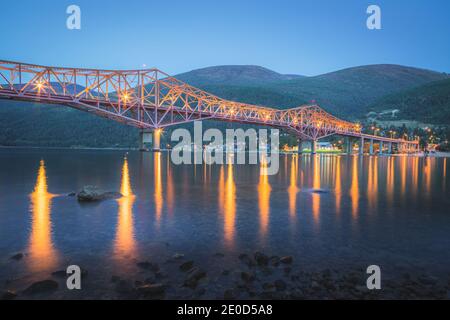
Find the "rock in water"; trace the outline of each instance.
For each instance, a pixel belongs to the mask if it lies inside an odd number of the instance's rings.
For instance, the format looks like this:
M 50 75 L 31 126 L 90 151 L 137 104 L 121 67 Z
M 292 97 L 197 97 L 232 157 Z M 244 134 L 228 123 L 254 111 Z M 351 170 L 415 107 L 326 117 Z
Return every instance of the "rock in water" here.
M 201 268 L 194 267 L 189 273 L 184 283 L 185 286 L 195 289 L 199 281 L 200 280 L 206 276 L 206 272 L 200 269 Z
M 287 256 L 280 258 L 280 260 L 279 261 L 284 264 L 291 264 L 293 261 L 293 257 L 291 256 Z
M 18 253 L 14 255 L 10 258 L 17 261 L 22 259 L 24 255 L 22 254 L 24 253 Z
M 82 202 L 86 202 L 97 201 L 108 199 L 114 199 L 119 198 L 123 195 L 117 192 L 106 192 L 102 190 L 95 186 L 84 186 L 81 191 L 77 194 L 77 197 L 78 201 Z
M 269 261 L 269 257 L 264 254 L 260 252 L 256 252 L 254 255 L 254 259 L 259 266 L 267 266 Z
M 39 281 L 34 283 L 24 290 L 24 293 L 27 294 L 33 295 L 35 294 L 46 293 L 54 291 L 58 289 L 58 284 L 56 281 L 52 280 L 42 280 L 44 281 Z
M 144 296 L 149 297 L 153 297 L 157 296 L 162 295 L 165 293 L 165 286 L 162 284 L 158 283 L 156 284 L 147 284 L 137 287 L 137 289 L 138 293 Z
M 179 270 L 185 271 L 185 272 L 190 270 L 191 269 L 192 269 L 194 262 L 192 261 L 187 261 L 182 264 L 181 264 L 179 268 L 181 269 Z
M 15 299 L 17 295 L 13 292 L 8 290 L 8 291 L 3 292 L 1 296 L 0 300 L 11 300 Z

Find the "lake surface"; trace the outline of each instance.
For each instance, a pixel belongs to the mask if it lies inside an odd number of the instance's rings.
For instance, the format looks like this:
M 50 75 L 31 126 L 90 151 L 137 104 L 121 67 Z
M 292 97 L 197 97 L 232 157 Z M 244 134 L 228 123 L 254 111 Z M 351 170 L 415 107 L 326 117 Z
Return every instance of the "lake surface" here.
M 148 153 L 130 152 L 125 159 L 125 151 L 17 149 L 0 149 L 0 289 L 22 290 L 34 281 L 49 278 L 52 272 L 66 268 L 70 264 L 77 264 L 89 271 L 89 281 L 84 293 L 58 293 L 51 297 L 108 297 L 111 275 L 138 277 L 143 273 L 136 265 L 137 261 L 152 260 L 162 264 L 176 253 L 182 253 L 206 269 L 223 268 L 236 269 L 236 257 L 240 254 L 261 251 L 268 255 L 293 256 L 296 267 L 306 270 L 320 270 L 331 268 L 341 273 L 375 264 L 380 266 L 386 279 L 401 274 L 430 274 L 442 281 L 448 281 L 450 272 L 450 197 L 447 159 L 406 156 L 390 156 L 281 155 L 279 174 L 272 176 L 260 175 L 261 167 L 256 165 L 172 165 L 168 153 Z M 125 197 L 82 205 L 68 193 L 79 191 L 84 185 L 95 185 L 109 191 L 120 191 Z M 24 253 L 24 258 L 17 262 L 9 257 L 19 252 Z M 217 262 L 218 252 L 222 259 Z

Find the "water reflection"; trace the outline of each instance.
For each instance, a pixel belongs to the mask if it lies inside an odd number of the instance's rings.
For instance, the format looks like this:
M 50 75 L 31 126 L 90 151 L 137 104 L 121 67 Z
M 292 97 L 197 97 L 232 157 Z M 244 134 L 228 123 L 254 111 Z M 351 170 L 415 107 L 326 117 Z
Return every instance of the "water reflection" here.
M 265 238 L 267 231 L 269 222 L 270 210 L 270 199 L 271 187 L 268 179 L 267 170 L 267 160 L 263 158 L 261 162 L 258 189 L 258 202 L 259 206 L 260 226 L 260 233 L 261 237 Z
M 359 195 L 359 186 L 358 165 L 358 157 L 353 157 L 352 164 L 352 178 L 350 192 L 351 201 L 352 213 L 353 218 L 356 218 L 358 213 Z
M 424 159 L 424 164 L 423 173 L 425 184 L 425 195 L 428 197 L 432 196 L 431 195 L 431 159 L 428 157 Z
M 133 213 L 133 206 L 135 199 L 131 186 L 127 159 L 125 157 L 122 169 L 121 187 L 120 191 L 123 197 L 117 200 L 119 209 L 118 212 L 118 218 L 115 242 L 115 256 L 119 258 L 125 258 L 134 253 L 136 249 L 136 244 L 134 232 Z
M 288 186 L 289 208 L 289 214 L 292 222 L 296 215 L 296 202 L 298 189 L 297 185 L 298 167 L 298 158 L 295 154 L 291 159 L 290 181 L 289 188 Z
M 313 190 L 317 190 L 321 188 L 320 173 L 320 167 L 319 156 L 314 154 L 313 159 L 314 157 L 313 164 Z M 313 192 L 312 197 L 312 209 L 314 221 L 317 223 L 319 221 L 320 211 L 320 194 L 316 192 Z
M 173 215 L 174 201 L 174 186 L 173 181 L 171 164 L 170 159 L 171 158 L 167 157 L 167 164 L 166 168 L 167 176 L 167 205 L 169 217 Z
M 29 243 L 30 262 L 29 266 L 32 271 L 43 271 L 52 269 L 57 264 L 57 254 L 52 239 L 52 229 L 51 214 L 52 198 L 56 196 L 48 192 L 48 189 L 45 164 L 41 159 L 34 191 L 30 195 L 31 203 L 32 221 L 30 238 Z
M 389 204 L 392 204 L 393 199 L 394 195 L 395 168 L 394 157 L 389 157 L 387 161 L 387 167 L 386 188 L 386 193 Z
M 367 185 L 367 193 L 369 210 L 373 211 L 376 207 L 377 203 L 376 204 L 378 193 L 378 157 L 372 157 L 372 155 L 369 159 L 369 163 Z
M 157 224 L 159 224 L 161 219 L 163 202 L 162 187 L 162 179 L 161 174 L 162 176 L 161 167 L 161 153 L 159 152 L 155 152 L 154 155 L 154 190 L 155 212 L 156 220 Z
M 224 238 L 227 245 L 230 246 L 233 244 L 234 240 L 235 227 L 236 211 L 236 189 L 234 181 L 233 170 L 233 164 L 229 163 L 227 166 L 227 174 L 226 181 L 224 184 L 223 169 L 222 165 L 221 172 L 221 177 L 220 181 L 221 185 L 219 189 L 222 194 L 221 203 L 220 201 L 221 210 L 223 214 L 224 224 Z
M 335 171 L 334 169 L 335 175 L 334 179 L 335 189 L 335 197 L 336 213 L 340 213 L 341 201 L 342 184 L 341 179 L 341 158 L 342 157 L 339 156 L 335 157 Z
M 407 158 L 406 156 L 402 156 L 402 159 L 400 163 L 401 179 L 401 186 L 400 193 L 402 198 L 404 198 L 406 194 L 406 188 L 407 170 Z

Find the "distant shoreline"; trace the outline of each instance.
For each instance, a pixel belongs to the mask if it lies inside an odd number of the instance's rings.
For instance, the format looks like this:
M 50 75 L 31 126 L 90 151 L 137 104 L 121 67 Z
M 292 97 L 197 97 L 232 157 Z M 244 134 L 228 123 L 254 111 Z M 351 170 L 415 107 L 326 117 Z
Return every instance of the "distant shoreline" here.
M 136 148 L 131 148 L 109 147 L 58 147 L 36 146 L 4 146 L 0 145 L 0 149 L 42 149 L 63 150 L 96 150 L 103 151 L 101 150 L 108 151 L 138 151 L 138 149 Z
M 102 151 L 139 151 L 139 148 L 130 148 L 108 147 L 50 147 L 28 146 L 0 146 L 0 150 L 3 149 L 38 149 L 61 150 L 79 150 Z M 428 157 L 432 158 L 436 157 L 439 158 L 446 157 L 450 158 L 450 152 L 437 152 L 433 154 L 429 154 Z M 337 155 L 344 155 L 344 153 L 336 153 L 318 152 L 318 154 Z M 286 152 L 280 151 L 279 154 L 297 154 L 292 152 Z M 424 153 L 414 154 L 420 157 L 424 157 Z M 171 150 L 162 149 L 159 151 L 166 152 Z M 381 155 L 386 157 L 386 154 Z M 152 152 L 150 150 L 145 152 Z M 306 151 L 304 154 L 308 154 Z

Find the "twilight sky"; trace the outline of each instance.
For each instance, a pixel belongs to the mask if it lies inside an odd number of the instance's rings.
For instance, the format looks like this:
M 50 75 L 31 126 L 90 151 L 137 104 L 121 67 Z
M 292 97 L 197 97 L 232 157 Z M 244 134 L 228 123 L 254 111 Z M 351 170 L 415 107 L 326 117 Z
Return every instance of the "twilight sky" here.
M 446 72 L 450 72 L 450 1 L 446 0 L 277 0 L 190 0 L 178 1 L 130 0 L 126 1 L 86 0 L 23 0 L 3 2 L 0 8 L 0 27 L 2 31 L 0 50 L 0 59 L 59 66 L 105 68 L 114 69 L 156 67 L 171 74 L 175 74 L 206 66 L 233 64 L 245 64 L 260 65 L 282 73 L 315 75 L 357 65 L 384 63 L 402 64 Z M 368 30 L 366 26 L 366 9 L 371 4 L 380 5 L 382 13 L 382 30 Z M 66 28 L 66 9 L 71 3 L 81 7 L 81 30 L 70 30 Z

